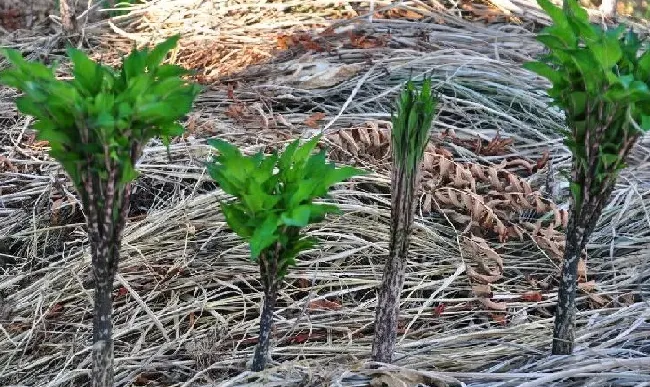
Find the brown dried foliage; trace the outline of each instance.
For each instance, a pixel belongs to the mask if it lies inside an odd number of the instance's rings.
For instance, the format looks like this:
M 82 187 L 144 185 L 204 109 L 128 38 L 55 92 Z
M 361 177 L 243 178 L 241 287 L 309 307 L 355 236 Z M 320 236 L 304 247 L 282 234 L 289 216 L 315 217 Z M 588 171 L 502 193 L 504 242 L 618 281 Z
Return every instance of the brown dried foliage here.
M 549 157 L 547 152 L 536 161 L 513 157 L 497 165 L 486 165 L 474 162 L 458 162 L 451 151 L 443 146 L 445 139 L 482 155 L 499 155 L 510 154 L 511 140 L 498 137 L 488 141 L 459 139 L 449 133 L 445 133 L 429 143 L 424 153 L 420 194 L 420 209 L 422 214 L 439 213 L 451 221 L 462 233 L 462 247 L 467 260 L 467 270 L 475 295 L 486 308 L 493 310 L 504 310 L 505 304 L 493 301 L 482 289 L 503 278 L 503 261 L 500 254 L 488 244 L 489 239 L 496 238 L 500 241 L 532 239 L 547 254 L 558 261 L 562 259 L 564 247 L 564 235 L 562 231 L 568 224 L 568 212 L 543 196 L 539 189 L 534 187 L 512 169 L 529 173 L 544 167 Z M 369 167 L 379 171 L 386 171 L 390 166 L 390 134 L 389 123 L 369 122 L 364 125 L 326 135 L 326 141 L 335 146 L 330 151 L 330 156 L 333 160 Z M 529 221 L 520 216 L 525 211 L 547 216 L 548 220 Z

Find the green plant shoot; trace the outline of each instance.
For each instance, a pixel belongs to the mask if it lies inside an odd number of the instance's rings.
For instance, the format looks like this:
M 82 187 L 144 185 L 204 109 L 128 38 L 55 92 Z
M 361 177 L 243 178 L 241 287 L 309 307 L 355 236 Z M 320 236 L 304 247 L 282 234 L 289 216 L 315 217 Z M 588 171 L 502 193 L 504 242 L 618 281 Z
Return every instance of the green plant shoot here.
M 590 24 L 587 12 L 574 0 L 567 0 L 564 11 L 547 0 L 538 0 L 539 4 L 552 19 L 554 23 L 540 32 L 536 38 L 546 46 L 549 52 L 538 61 L 525 64 L 526 68 L 548 79 L 553 84 L 547 93 L 565 113 L 568 129 L 565 133 L 565 143 L 572 153 L 571 188 L 571 208 L 554 331 L 553 354 L 570 354 L 573 350 L 575 315 L 575 302 L 578 260 L 612 192 L 619 173 L 624 167 L 628 154 L 641 135 L 650 129 L 650 51 L 644 51 L 639 37 L 622 25 L 604 32 L 599 26 Z
M 95 285 L 93 327 L 93 362 L 92 385 L 96 387 L 113 386 L 112 300 L 113 281 L 117 270 L 122 234 L 129 206 L 130 184 L 138 175 L 134 166 L 148 140 L 161 135 L 167 145 L 170 137 L 182 134 L 183 128 L 177 121 L 190 111 L 199 88 L 180 77 L 188 72 L 177 66 L 162 64 L 168 52 L 176 46 L 179 36 L 173 36 L 152 49 L 134 50 L 124 59 L 121 67 L 116 70 L 93 61 L 77 48 L 67 48 L 67 54 L 73 65 L 73 80 L 59 80 L 55 75 L 55 66 L 48 67 L 40 63 L 26 61 L 18 51 L 10 49 L 1 50 L 12 66 L 0 73 L 0 83 L 18 89 L 23 94 L 15 100 L 19 111 L 36 119 L 33 125 L 39 139 L 47 141 L 50 147 L 49 155 L 60 163 L 71 179 L 80 197 L 87 222 L 91 251 Z
M 391 223 L 389 253 L 384 268 L 381 286 L 379 292 L 375 320 L 375 334 L 372 347 L 372 358 L 374 362 L 391 363 L 397 334 L 400 297 L 404 282 L 411 229 L 414 222 L 416 195 L 420 180 L 421 163 L 425 149 L 429 141 L 431 127 L 437 105 L 437 101 L 432 92 L 431 79 L 427 78 L 422 83 L 421 89 L 417 90 L 413 81 L 409 80 L 400 94 L 396 103 L 396 114 L 392 118 L 393 126 L 391 136 L 392 164 L 391 181 Z
M 402 90 L 396 104 L 396 112 L 392 116 L 393 126 L 391 136 L 391 146 L 395 163 L 398 168 L 402 168 L 410 175 L 414 175 L 419 168 L 425 148 L 428 143 L 431 126 L 437 105 L 437 101 L 434 97 L 431 86 L 431 79 L 427 78 L 422 83 L 421 89 L 417 90 L 413 81 L 409 81 Z
M 264 294 L 264 304 L 260 320 L 260 331 L 258 345 L 254 356 L 252 370 L 257 371 L 264 369 L 268 356 L 272 318 L 279 284 L 290 268 L 296 264 L 296 257 L 302 252 L 315 246 L 316 240 L 300 233 L 301 229 L 313 223 L 322 221 L 327 213 L 339 213 L 337 205 L 322 203 L 314 203 L 315 199 L 326 195 L 331 186 L 363 172 L 351 167 L 336 168 L 335 163 L 327 163 L 324 150 L 311 154 L 321 137 L 317 136 L 300 146 L 298 140 L 291 143 L 282 154 L 274 153 L 265 157 L 261 152 L 250 156 L 242 155 L 238 148 L 222 140 L 214 139 L 208 142 L 220 153 L 206 166 L 210 175 L 226 193 L 235 199 L 220 204 L 227 223 L 232 230 L 250 244 L 250 258 L 259 264 Z

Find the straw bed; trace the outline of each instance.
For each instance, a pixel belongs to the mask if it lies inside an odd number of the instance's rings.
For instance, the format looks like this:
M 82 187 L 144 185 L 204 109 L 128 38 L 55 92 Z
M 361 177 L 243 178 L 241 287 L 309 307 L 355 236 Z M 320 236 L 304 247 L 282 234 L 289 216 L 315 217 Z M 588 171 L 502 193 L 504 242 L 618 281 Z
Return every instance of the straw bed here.
M 562 126 L 562 113 L 548 106 L 545 81 L 522 69 L 521 63 L 534 58 L 542 50 L 532 34 L 533 24 L 549 22 L 531 2 L 512 1 L 509 14 L 490 24 L 465 20 L 478 16 L 435 2 L 342 2 L 337 8 L 326 2 L 272 3 L 173 0 L 147 2 L 134 8 L 129 16 L 89 27 L 92 42 L 103 42 L 92 54 L 112 64 L 132 43 L 147 44 L 182 31 L 180 49 L 171 60 L 197 70 L 199 78 L 210 85 L 198 99 L 194 113 L 184 122 L 189 132 L 166 149 L 157 140 L 150 143 L 137 167 L 143 173 L 136 183 L 115 288 L 115 382 L 121 386 L 367 386 L 374 380 L 397 386 L 399 380 L 430 385 L 515 386 L 650 386 L 650 310 L 647 304 L 650 248 L 650 172 L 647 137 L 638 144 L 588 245 L 578 307 L 575 356 L 549 357 L 559 261 L 534 231 L 525 229 L 523 237 L 501 239 L 493 233 L 468 232 L 464 209 L 434 200 L 417 215 L 404 288 L 395 365 L 368 370 L 376 294 L 389 241 L 390 190 L 388 145 L 391 106 L 397 90 L 409 76 L 430 75 L 441 96 L 441 111 L 434 124 L 432 144 L 459 168 L 497 169 L 537 192 L 552 208 L 566 209 L 568 192 L 560 174 L 571 159 L 557 132 Z M 92 286 L 89 251 L 80 206 L 66 177 L 29 130 L 30 121 L 14 112 L 15 92 L 2 89 L 0 145 L 0 386 L 79 386 L 89 381 Z M 215 136 L 235 143 L 248 152 L 277 150 L 294 138 L 323 131 L 331 159 L 371 170 L 371 174 L 336 186 L 328 200 L 338 203 L 344 212 L 308 229 L 322 244 L 302 256 L 286 278 L 278 299 L 270 369 L 256 375 L 246 371 L 255 344 L 262 296 L 256 265 L 249 261 L 247 246 L 228 229 L 218 205 L 226 195 L 208 179 L 202 163 L 213 153 L 205 139 Z M 549 214 L 520 211 L 509 201 L 496 216 L 509 225 L 533 224 Z M 19 41 L 7 41 L 37 57 L 43 37 Z M 440 158 L 432 153 L 429 182 L 441 178 Z M 472 193 L 484 199 L 492 195 L 480 185 Z M 552 236 L 561 249 L 561 225 Z M 370 6 L 377 12 L 370 22 L 366 13 Z M 475 10 L 496 10 L 479 3 Z M 498 275 L 485 285 L 489 273 Z

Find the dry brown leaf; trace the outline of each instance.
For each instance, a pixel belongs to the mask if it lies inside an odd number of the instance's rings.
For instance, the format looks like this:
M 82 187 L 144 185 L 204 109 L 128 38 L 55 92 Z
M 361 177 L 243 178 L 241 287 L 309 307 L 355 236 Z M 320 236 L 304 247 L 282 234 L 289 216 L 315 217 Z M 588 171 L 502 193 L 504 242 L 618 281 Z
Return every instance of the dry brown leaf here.
M 507 315 L 502 313 L 490 313 L 490 317 L 501 326 L 506 326 L 507 324 Z
M 310 286 L 310 281 L 306 278 L 299 278 L 298 281 L 298 287 L 302 289 L 309 288 Z
M 341 308 L 341 306 L 339 303 L 331 301 L 324 299 L 320 299 L 318 300 L 314 300 L 309 302 L 308 307 L 309 310 L 337 310 Z
M 559 245 L 555 242 L 546 237 L 539 235 L 533 235 L 533 238 L 535 241 L 543 250 L 551 253 L 555 259 L 561 259 L 563 255 Z
M 235 104 L 230 104 L 225 113 L 226 115 L 227 116 L 233 119 L 239 120 L 245 116 L 248 112 L 248 110 L 246 106 L 242 103 L 233 103 Z
M 527 292 L 521 295 L 521 297 L 522 301 L 531 302 L 538 302 L 542 301 L 543 298 L 541 293 L 537 291 L 530 291 L 532 292 Z
M 400 8 L 396 7 L 382 12 L 375 12 L 373 17 L 377 19 L 405 19 L 420 20 L 425 16 L 417 12 L 407 9 Z M 441 22 L 436 24 L 442 24 Z
M 323 120 L 326 116 L 326 114 L 322 112 L 316 112 L 308 117 L 305 121 L 305 124 L 311 128 L 318 128 L 319 126 L 318 121 Z
M 506 311 L 507 309 L 507 304 L 504 302 L 496 302 L 491 300 L 487 298 L 479 298 L 479 300 L 487 309 L 491 310 Z
M 276 37 L 277 43 L 277 48 L 283 50 L 285 50 L 295 46 L 296 45 L 296 41 L 293 36 L 281 34 Z
M 377 48 L 386 46 L 387 41 L 387 37 L 381 36 L 378 37 L 358 34 L 353 32 L 349 32 L 348 36 L 351 44 L 354 48 L 367 49 Z
M 493 293 L 490 284 L 476 284 L 472 285 L 472 291 L 476 297 L 489 298 L 493 297 Z
M 578 283 L 578 289 L 588 293 L 594 291 L 596 288 L 596 282 L 593 280 L 586 282 L 582 282 Z
M 577 270 L 578 276 L 578 280 L 579 282 L 583 282 L 587 280 L 587 270 L 586 261 L 582 258 L 580 258 L 578 262 L 578 266 Z
M 479 273 L 474 270 L 470 267 L 467 268 L 467 273 L 468 275 L 471 279 L 480 283 L 487 284 L 496 282 L 504 276 L 500 274 L 498 275 L 488 275 Z
M 609 302 L 605 297 L 595 293 L 589 293 L 588 295 L 589 299 L 593 301 L 597 308 L 601 308 L 607 304 Z
M 545 150 L 542 155 L 536 162 L 536 167 L 537 169 L 541 169 L 545 167 L 548 162 L 550 154 L 548 150 Z
M 513 174 L 508 172 L 507 177 L 510 184 L 506 189 L 510 189 L 514 192 L 523 192 L 523 189 L 520 182 L 520 179 Z

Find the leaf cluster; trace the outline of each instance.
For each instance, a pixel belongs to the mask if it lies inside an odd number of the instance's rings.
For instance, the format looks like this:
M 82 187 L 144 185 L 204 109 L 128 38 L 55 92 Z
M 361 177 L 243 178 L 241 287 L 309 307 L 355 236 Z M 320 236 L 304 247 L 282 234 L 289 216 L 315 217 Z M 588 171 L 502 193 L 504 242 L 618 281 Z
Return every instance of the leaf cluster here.
M 606 181 L 612 184 L 619 170 L 624 167 L 625 156 L 638 136 L 650 129 L 650 52 L 644 47 L 637 34 L 622 25 L 614 29 L 604 30 L 599 26 L 590 23 L 587 12 L 574 0 L 566 0 L 567 7 L 564 11 L 547 0 L 537 0 L 539 4 L 553 20 L 553 25 L 544 28 L 536 38 L 545 45 L 549 52 L 538 61 L 526 63 L 524 67 L 548 79 L 553 85 L 547 92 L 556 104 L 564 110 L 570 131 L 566 133 L 565 144 L 571 149 L 579 174 L 577 180 L 573 182 L 572 191 L 577 202 L 581 201 L 581 191 L 585 189 L 598 191 L 600 184 Z M 591 182 L 592 187 L 582 187 L 585 181 Z
M 256 261 L 260 255 L 272 251 L 273 258 L 278 260 L 278 274 L 281 279 L 286 274 L 288 267 L 295 265 L 295 257 L 301 252 L 314 246 L 316 240 L 301 236 L 299 230 L 309 224 L 321 221 L 327 213 L 338 213 L 338 207 L 330 204 L 314 203 L 314 199 L 325 196 L 331 186 L 363 172 L 351 167 L 336 168 L 335 163 L 327 163 L 324 149 L 314 155 L 312 152 L 321 137 L 317 136 L 299 147 L 299 139 L 291 143 L 281 155 L 276 152 L 267 156 L 260 152 L 250 156 L 242 155 L 238 148 L 224 141 L 217 139 L 209 140 L 209 144 L 218 150 L 219 154 L 206 166 L 210 175 L 226 193 L 234 196 L 234 200 L 220 204 L 228 224 L 236 233 L 250 244 L 252 261 Z
M 396 102 L 396 113 L 392 115 L 392 146 L 394 159 L 399 168 L 405 168 L 408 174 L 414 174 L 423 156 L 424 150 L 429 140 L 429 135 L 435 110 L 437 106 L 437 99 L 432 95 L 431 78 L 426 78 L 422 83 L 421 90 L 417 90 L 413 81 L 409 80 L 401 92 Z
M 55 77 L 55 66 L 48 67 L 41 63 L 26 61 L 18 50 L 8 49 L 1 50 L 12 66 L 0 73 L 0 83 L 20 90 L 24 94 L 15 100 L 19 111 L 36 119 L 34 126 L 40 139 L 48 141 L 51 148 L 50 155 L 61 163 L 73 180 L 76 186 L 80 188 L 82 171 L 90 171 L 104 179 L 110 170 L 116 171 L 121 183 L 126 183 L 136 178 L 134 164 L 143 145 L 151 138 L 161 136 L 168 145 L 169 137 L 182 134 L 183 128 L 177 121 L 190 111 L 194 100 L 200 89 L 182 78 L 188 72 L 177 65 L 161 64 L 168 52 L 176 46 L 179 36 L 173 36 L 151 49 L 133 50 L 123 61 L 122 66 L 116 69 L 94 62 L 80 50 L 69 47 L 67 53 L 73 65 L 73 80 L 60 80 Z

